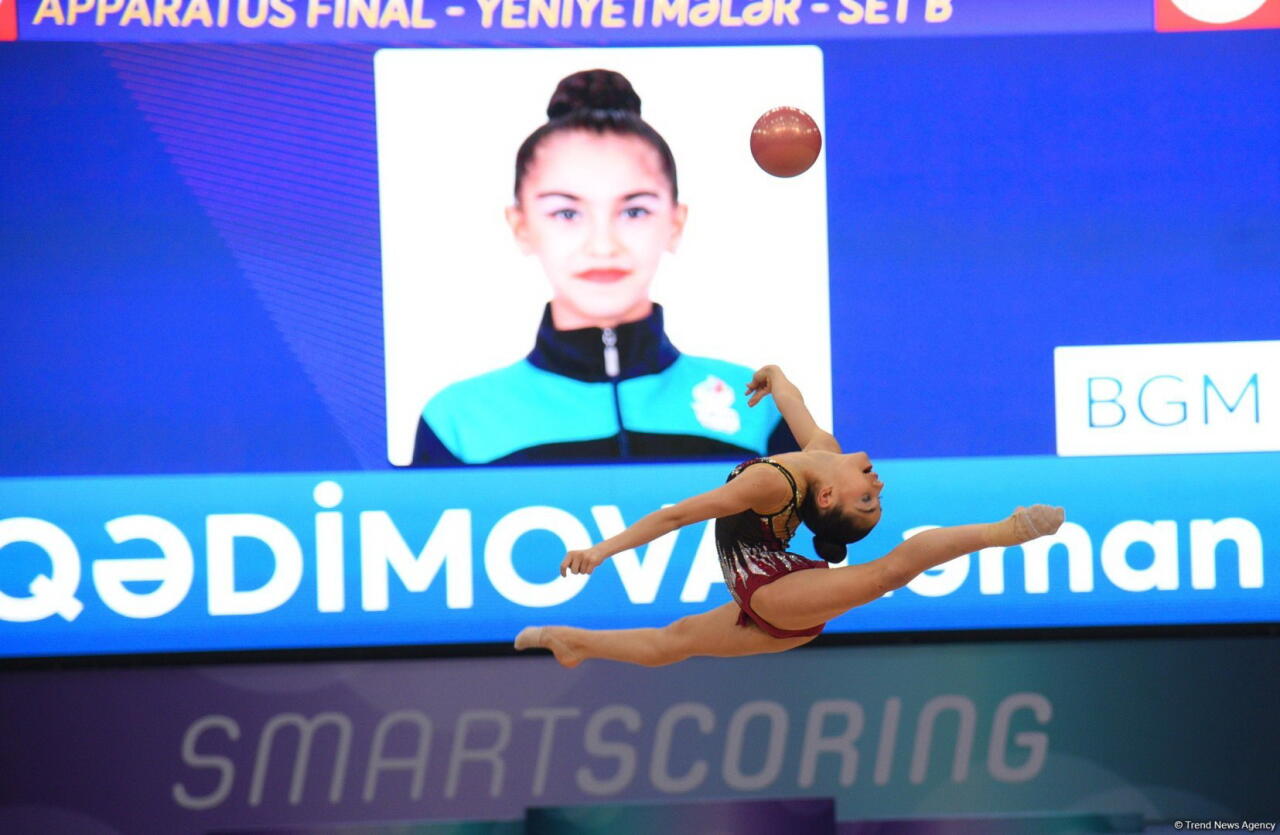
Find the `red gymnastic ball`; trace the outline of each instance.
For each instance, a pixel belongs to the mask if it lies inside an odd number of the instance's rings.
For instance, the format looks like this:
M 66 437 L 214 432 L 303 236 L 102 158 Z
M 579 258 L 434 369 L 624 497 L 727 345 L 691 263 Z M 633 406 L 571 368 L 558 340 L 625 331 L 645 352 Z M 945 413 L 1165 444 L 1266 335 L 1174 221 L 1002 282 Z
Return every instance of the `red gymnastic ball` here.
M 822 146 L 822 136 L 817 124 L 806 112 L 794 107 L 784 106 L 771 109 L 759 117 L 752 130 L 750 140 L 751 153 L 759 166 L 769 174 L 779 177 L 794 177 L 809 169 L 816 159 Z

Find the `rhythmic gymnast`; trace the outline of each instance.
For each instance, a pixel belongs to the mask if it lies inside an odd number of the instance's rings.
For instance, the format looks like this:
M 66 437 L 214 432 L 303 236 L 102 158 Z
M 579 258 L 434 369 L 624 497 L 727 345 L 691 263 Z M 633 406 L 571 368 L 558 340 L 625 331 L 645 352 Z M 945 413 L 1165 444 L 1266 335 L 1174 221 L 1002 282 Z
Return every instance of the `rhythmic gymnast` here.
M 960 556 L 991 546 L 1014 546 L 1057 531 L 1065 516 L 1062 508 L 1039 505 L 1019 509 L 1003 521 L 932 529 L 909 538 L 880 558 L 865 563 L 818 571 L 845 559 L 846 545 L 865 537 L 881 519 L 880 495 L 884 486 L 865 452 L 844 453 L 834 436 L 820 429 L 806 408 L 801 393 L 774 364 L 758 370 L 746 387 L 751 407 L 770 394 L 803 451 L 744 461 L 732 471 L 725 485 L 649 514 L 620 533 L 586 549 L 570 551 L 561 564 L 561 574 L 590 574 L 609 556 L 647 543 L 675 529 L 713 518 L 719 560 L 733 601 L 705 613 L 683 617 L 662 628 L 593 630 L 562 626 L 525 627 L 515 639 L 515 649 L 545 648 L 566 668 L 593 657 L 649 666 L 664 666 L 695 656 L 730 657 L 780 652 L 806 644 L 820 633 L 827 621 L 901 587 L 926 570 Z M 786 551 L 787 544 L 802 520 L 814 533 L 815 548 L 824 561 L 809 560 Z

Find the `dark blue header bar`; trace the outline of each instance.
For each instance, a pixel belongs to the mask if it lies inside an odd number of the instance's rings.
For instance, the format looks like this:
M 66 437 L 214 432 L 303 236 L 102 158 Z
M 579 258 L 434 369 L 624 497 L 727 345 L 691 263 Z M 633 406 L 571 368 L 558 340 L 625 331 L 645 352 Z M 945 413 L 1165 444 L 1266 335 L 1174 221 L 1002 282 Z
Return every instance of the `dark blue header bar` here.
M 184 42 L 389 42 L 428 45 L 539 45 L 607 43 L 618 45 L 660 42 L 806 42 L 861 38 L 1137 31 L 1153 30 L 1153 4 L 1144 0 L 1100 0 L 1091 3 L 1031 2 L 1016 0 L 635 0 L 409 0 L 17 0 L 19 37 L 23 40 L 59 41 Z

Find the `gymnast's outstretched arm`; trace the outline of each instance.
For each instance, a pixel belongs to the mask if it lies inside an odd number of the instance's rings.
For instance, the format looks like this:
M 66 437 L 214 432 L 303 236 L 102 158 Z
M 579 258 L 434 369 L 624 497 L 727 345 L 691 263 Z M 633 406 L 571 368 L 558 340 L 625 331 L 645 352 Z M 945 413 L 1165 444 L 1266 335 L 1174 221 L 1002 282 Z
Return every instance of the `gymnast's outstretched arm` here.
M 722 486 L 653 512 L 641 518 L 620 533 L 589 548 L 568 552 L 560 567 L 560 574 L 589 574 L 607 558 L 619 552 L 645 544 L 675 529 L 709 519 L 732 515 L 753 508 L 777 508 L 790 497 L 790 487 L 774 474 L 755 468 L 748 468 L 736 478 Z

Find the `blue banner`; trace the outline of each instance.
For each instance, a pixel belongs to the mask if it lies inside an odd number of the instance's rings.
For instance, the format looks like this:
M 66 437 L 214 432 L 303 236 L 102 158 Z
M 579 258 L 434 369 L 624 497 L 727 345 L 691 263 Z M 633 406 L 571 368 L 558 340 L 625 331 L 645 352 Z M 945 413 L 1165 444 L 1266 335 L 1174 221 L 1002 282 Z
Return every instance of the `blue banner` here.
M 527 624 L 560 623 L 597 627 L 657 626 L 728 601 L 708 523 L 680 531 L 643 548 L 617 555 L 591 577 L 558 577 L 563 552 L 606 538 L 650 511 L 723 482 L 725 465 L 686 465 L 167 477 L 16 479 L 0 480 L 0 654 L 11 656 L 448 643 L 507 642 Z M 923 526 L 995 521 L 1019 505 L 1042 502 L 1066 506 L 1068 522 L 1054 538 L 961 558 L 917 578 L 908 588 L 846 614 L 829 625 L 828 632 L 846 632 L 1263 622 L 1280 621 L 1275 547 L 1280 521 L 1275 502 L 1280 454 L 1225 454 L 1099 459 L 1028 457 L 880 461 L 886 516 L 877 530 L 850 551 L 854 563 L 877 557 Z M 808 554 L 804 532 L 792 544 Z

